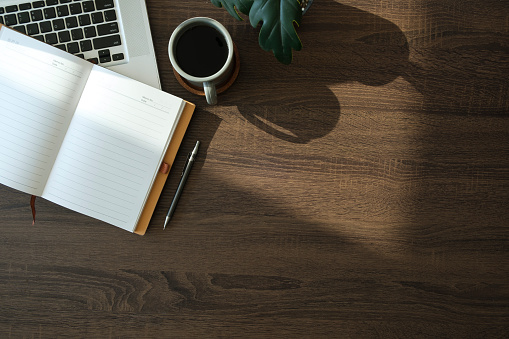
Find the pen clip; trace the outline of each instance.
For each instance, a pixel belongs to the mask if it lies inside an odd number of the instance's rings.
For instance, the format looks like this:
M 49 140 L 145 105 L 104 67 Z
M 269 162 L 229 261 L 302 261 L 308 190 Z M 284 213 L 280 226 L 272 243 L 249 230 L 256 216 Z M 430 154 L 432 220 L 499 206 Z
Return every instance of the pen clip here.
M 183 170 L 181 174 L 181 176 L 183 176 L 187 167 L 189 163 L 189 161 L 191 157 L 192 153 L 190 153 L 192 152 L 188 153 L 185 164 L 184 165 Z

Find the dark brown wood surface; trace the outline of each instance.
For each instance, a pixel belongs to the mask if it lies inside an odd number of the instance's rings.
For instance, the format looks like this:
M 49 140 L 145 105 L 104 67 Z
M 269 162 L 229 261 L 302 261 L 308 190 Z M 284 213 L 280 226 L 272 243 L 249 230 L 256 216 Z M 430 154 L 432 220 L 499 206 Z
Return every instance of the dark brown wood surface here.
M 509 326 L 509 3 L 504 0 L 351 0 L 347 1 L 315 0 L 298 29 L 303 46 L 289 67 L 278 63 L 272 55 L 259 49 L 256 30 L 247 21 L 239 22 L 207 0 L 147 0 L 163 89 L 197 104 L 196 111 L 146 235 L 140 237 L 42 200 L 38 200 L 38 223 L 32 227 L 28 196 L 0 185 L 0 338 L 111 337 L 141 338 L 196 337 L 508 338 Z M 214 107 L 179 86 L 168 61 L 167 45 L 171 32 L 181 21 L 194 16 L 210 16 L 226 25 L 239 49 L 242 66 L 236 83 L 221 96 Z M 169 228 L 163 231 L 162 225 L 187 155 L 197 139 L 203 146 Z

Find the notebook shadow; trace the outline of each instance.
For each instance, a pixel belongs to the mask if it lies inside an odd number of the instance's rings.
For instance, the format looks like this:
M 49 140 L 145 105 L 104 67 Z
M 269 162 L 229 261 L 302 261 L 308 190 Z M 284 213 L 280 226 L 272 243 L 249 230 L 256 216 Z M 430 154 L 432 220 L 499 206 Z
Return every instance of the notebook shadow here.
M 269 134 L 286 141 L 303 144 L 326 135 L 332 131 L 339 121 L 341 104 L 336 96 L 329 88 L 331 84 L 357 82 L 371 86 L 380 86 L 389 83 L 404 73 L 408 63 L 409 51 L 407 41 L 402 31 L 393 23 L 383 18 L 368 12 L 330 0 L 314 4 L 306 14 L 297 30 L 303 44 L 303 49 L 294 53 L 294 58 L 291 66 L 279 64 L 271 54 L 263 51 L 257 45 L 257 31 L 246 38 L 246 30 L 233 36 L 241 41 L 239 47 L 241 55 L 241 73 L 233 90 L 237 94 L 221 98 L 223 105 L 233 104 L 237 105 L 241 115 L 257 127 Z

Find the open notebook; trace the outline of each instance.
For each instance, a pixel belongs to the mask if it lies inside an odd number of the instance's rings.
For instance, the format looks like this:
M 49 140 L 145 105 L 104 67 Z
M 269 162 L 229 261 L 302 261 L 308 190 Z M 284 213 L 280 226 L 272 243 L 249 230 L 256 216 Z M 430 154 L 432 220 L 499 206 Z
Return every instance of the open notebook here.
M 161 178 L 159 170 L 165 158 L 172 162 L 191 116 L 194 106 L 177 97 L 95 65 L 5 27 L 0 27 L 0 146 L 0 156 L 4 159 L 0 163 L 0 183 L 32 195 L 39 196 L 65 207 L 98 219 L 132 232 L 136 231 L 141 220 L 147 224 L 166 177 Z M 150 200 L 152 210 L 144 213 L 144 209 Z M 183 125 L 178 126 L 184 111 Z M 177 129 L 177 140 L 171 140 Z M 152 194 L 156 182 L 157 193 Z M 171 147 L 171 155 L 166 154 Z

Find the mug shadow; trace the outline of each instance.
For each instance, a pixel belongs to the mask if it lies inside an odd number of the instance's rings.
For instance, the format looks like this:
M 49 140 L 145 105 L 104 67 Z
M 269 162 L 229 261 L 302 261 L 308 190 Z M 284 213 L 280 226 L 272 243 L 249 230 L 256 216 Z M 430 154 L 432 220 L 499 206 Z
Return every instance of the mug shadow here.
M 301 26 L 296 29 L 303 43 L 303 49 L 294 53 L 292 65 L 280 65 L 272 55 L 253 45 L 258 43 L 257 38 L 258 30 L 246 37 L 246 30 L 232 36 L 234 40 L 240 40 L 241 70 L 237 85 L 229 91 L 236 91 L 235 95 L 220 98 L 221 104 L 237 106 L 241 115 L 258 128 L 275 137 L 289 142 L 303 144 L 325 136 L 333 130 L 339 121 L 341 104 L 328 86 L 339 83 L 357 82 L 371 86 L 380 86 L 391 82 L 404 73 L 408 65 L 409 49 L 405 35 L 394 23 L 368 12 L 330 0 L 326 0 L 313 5 L 302 19 Z

